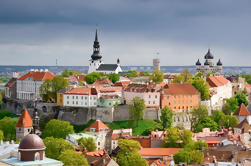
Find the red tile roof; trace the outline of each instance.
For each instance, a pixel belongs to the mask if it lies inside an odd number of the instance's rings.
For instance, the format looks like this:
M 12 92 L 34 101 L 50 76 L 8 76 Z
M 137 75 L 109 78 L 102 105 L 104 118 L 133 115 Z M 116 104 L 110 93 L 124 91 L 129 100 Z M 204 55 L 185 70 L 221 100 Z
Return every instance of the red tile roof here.
M 239 108 L 238 108 L 234 114 L 234 115 L 241 116 L 249 116 L 250 114 L 244 104 L 242 103 Z
M 65 92 L 64 94 L 68 94 L 81 95 L 97 95 L 97 90 L 94 88 L 80 87 L 76 88 L 73 88 Z
M 220 140 L 203 140 L 208 144 L 219 144 L 220 142 Z
M 16 83 L 17 78 L 11 78 L 5 85 L 5 87 L 12 88 L 12 85 L 13 87 Z
M 27 109 L 25 109 L 20 117 L 16 126 L 17 127 L 32 127 L 33 126 L 33 122 L 29 113 Z
M 165 166 L 164 162 L 159 159 L 157 160 L 147 160 L 147 161 L 149 165 L 150 166 Z
M 251 88 L 251 84 L 245 84 L 245 87 L 250 88 Z
M 193 84 L 187 83 L 182 83 L 184 84 L 176 83 L 170 83 L 172 84 L 167 84 L 164 88 L 163 90 L 164 94 L 175 95 L 196 95 L 200 94 L 198 90 L 191 85 Z
M 110 130 L 108 126 L 103 123 L 102 121 L 98 120 L 95 121 L 95 122 L 90 125 L 87 129 L 87 131 L 90 131 L 91 128 L 95 128 L 95 132 L 100 132 L 102 128 L 104 132 L 106 129 Z
M 139 152 L 141 156 L 166 156 L 173 155 L 179 151 L 183 149 L 181 148 L 142 148 Z
M 105 154 L 105 150 L 100 150 L 92 152 L 87 152 L 86 155 L 93 156 L 103 156 Z
M 52 73 L 43 71 L 44 72 L 36 71 L 33 71 L 29 72 L 22 76 L 17 79 L 22 80 L 24 80 L 30 77 L 34 80 L 37 81 L 43 81 L 47 79 L 53 79 L 54 77 L 54 75 Z
M 146 148 L 150 148 L 151 146 L 151 137 L 149 136 L 132 136 L 127 139 L 138 141 L 140 143 L 141 147 Z
M 228 83 L 230 81 L 225 78 L 226 77 L 218 76 L 214 76 L 216 77 L 212 76 L 210 76 L 205 80 L 209 83 L 210 87 L 217 87 L 222 86 Z

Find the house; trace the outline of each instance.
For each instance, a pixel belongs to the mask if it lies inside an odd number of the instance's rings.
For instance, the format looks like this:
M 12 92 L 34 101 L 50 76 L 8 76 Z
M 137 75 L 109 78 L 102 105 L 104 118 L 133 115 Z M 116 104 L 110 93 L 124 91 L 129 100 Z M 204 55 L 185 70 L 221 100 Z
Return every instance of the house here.
M 113 96 L 118 96 L 121 100 L 122 98 L 122 87 L 110 86 L 103 86 L 105 87 L 96 86 L 98 98 L 102 96 L 112 95 Z
M 131 82 L 128 78 L 121 76 L 120 77 L 119 81 L 115 82 L 114 86 L 118 86 L 124 88 L 122 89 L 126 88 L 130 83 L 131 85 Z
M 70 85 L 76 85 L 80 86 L 86 83 L 85 79 L 85 75 L 83 74 L 75 74 L 77 75 L 73 75 L 71 76 L 67 79 Z
M 149 136 L 130 136 L 132 137 L 128 137 L 127 139 L 134 140 L 134 141 L 138 141 L 140 144 L 142 148 L 151 148 L 151 137 Z
M 118 141 L 119 139 L 123 139 L 128 138 L 132 136 L 132 130 L 131 128 L 129 129 L 118 129 L 112 130 L 107 134 L 106 139 L 106 148 L 105 148 L 109 153 L 113 151 L 118 145 Z
M 234 115 L 238 118 L 239 122 L 241 122 L 246 119 L 248 119 L 246 120 L 250 123 L 248 124 L 251 124 L 251 116 L 245 105 L 242 103 L 239 107 L 235 112 Z
M 183 84 L 177 83 L 170 83 L 172 84 L 167 84 L 161 91 L 161 100 L 160 98 L 161 108 L 167 106 L 173 110 L 175 112 L 182 112 L 190 110 L 199 106 L 200 104 L 201 97 L 200 92 L 189 83 L 181 83 Z
M 81 87 L 77 87 L 79 88 L 73 88 L 65 92 L 63 96 L 63 106 L 78 107 L 96 107 L 97 105 L 98 100 L 97 91 L 95 88 Z
M 5 97 L 9 98 L 16 99 L 17 95 L 17 91 L 16 87 L 17 83 L 17 78 L 14 78 L 14 77 L 10 79 L 5 85 Z
M 14 154 L 13 152 L 9 158 L 9 156 L 0 160 L 0 165 L 3 166 L 29 166 L 39 165 L 40 166 L 63 166 L 62 162 L 57 160 L 45 157 L 45 150 L 46 148 L 43 141 L 38 135 L 34 134 L 29 134 L 22 138 L 22 139 L 20 143 L 19 144 L 18 149 L 15 148 Z
M 97 136 L 96 142 L 95 140 L 97 146 L 97 150 L 101 150 L 105 149 L 106 141 L 106 137 L 110 130 L 108 126 L 103 123 L 102 121 L 98 120 L 97 120 L 89 126 L 86 130 L 86 134 L 88 134 L 92 135 Z
M 45 80 L 54 78 L 54 75 L 47 70 L 37 70 L 31 69 L 31 71 L 18 78 L 17 79 L 17 98 L 23 100 L 35 100 L 40 99 L 41 101 L 40 90 L 40 86 L 42 85 Z
M 249 120 L 245 119 L 234 128 L 234 132 L 235 134 L 239 134 L 241 138 L 241 141 L 246 145 L 250 146 L 251 132 L 251 126 L 248 121 Z
M 155 130 L 157 131 L 151 131 L 150 135 L 151 139 L 151 148 L 158 148 L 162 147 L 163 142 L 163 138 L 164 139 L 166 135 L 166 131 L 161 131 Z
M 62 89 L 57 92 L 57 105 L 59 106 L 63 106 L 64 105 L 63 100 L 64 93 L 70 90 L 71 89 L 73 88 L 71 87 L 66 87 Z
M 132 104 L 134 98 L 137 97 L 144 99 L 146 107 L 159 108 L 160 104 L 160 94 L 159 90 L 155 89 L 154 88 L 152 85 L 146 84 L 129 84 L 124 90 L 124 96 L 125 104 Z
M 85 153 L 85 156 L 90 166 L 119 166 L 116 162 L 116 161 L 111 158 L 105 150 L 98 150 L 100 151 L 90 152 Z
M 225 78 L 221 76 L 209 76 L 206 80 L 208 83 L 210 88 L 209 89 L 211 92 L 211 96 L 209 102 L 207 106 L 208 106 L 209 110 L 221 110 L 223 105 L 225 102 L 225 100 L 231 97 L 232 97 L 232 85 L 230 81 Z

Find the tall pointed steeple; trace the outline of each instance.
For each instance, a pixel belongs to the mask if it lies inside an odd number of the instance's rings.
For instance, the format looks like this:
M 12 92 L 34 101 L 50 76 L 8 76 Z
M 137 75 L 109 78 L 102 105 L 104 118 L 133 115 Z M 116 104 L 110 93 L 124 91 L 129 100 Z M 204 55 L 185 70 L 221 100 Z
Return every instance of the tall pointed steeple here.
M 102 56 L 100 54 L 100 47 L 98 39 L 98 30 L 96 27 L 95 40 L 93 46 L 93 52 L 92 57 L 91 55 L 92 60 L 98 60 L 102 58 Z

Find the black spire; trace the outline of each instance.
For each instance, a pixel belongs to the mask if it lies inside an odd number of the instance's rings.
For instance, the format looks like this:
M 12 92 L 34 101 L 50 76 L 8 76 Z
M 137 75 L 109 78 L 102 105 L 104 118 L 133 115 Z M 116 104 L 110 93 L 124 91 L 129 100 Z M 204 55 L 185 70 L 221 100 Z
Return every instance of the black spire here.
M 204 58 L 207 59 L 213 59 L 215 57 L 211 54 L 210 49 L 211 48 L 209 48 L 207 53 Z
M 220 59 L 219 60 L 217 63 L 217 66 L 222 66 L 222 63 Z
M 209 63 L 207 59 L 206 60 L 204 64 L 205 65 L 209 65 Z
M 92 57 L 91 55 L 92 60 L 97 60 L 102 58 L 102 56 L 100 54 L 100 47 L 98 39 L 97 29 L 96 28 L 95 39 L 93 46 L 93 52 Z
M 201 64 L 199 60 L 199 58 L 197 62 L 196 61 L 196 66 L 201 66 Z
M 120 61 L 118 57 L 117 62 L 117 64 L 120 64 Z

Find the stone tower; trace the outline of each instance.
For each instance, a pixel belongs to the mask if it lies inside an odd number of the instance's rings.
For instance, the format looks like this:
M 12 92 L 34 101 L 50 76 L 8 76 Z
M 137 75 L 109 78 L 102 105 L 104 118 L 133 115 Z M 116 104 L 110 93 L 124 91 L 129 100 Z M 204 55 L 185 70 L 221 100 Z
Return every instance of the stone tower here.
M 160 60 L 158 59 L 153 59 L 153 70 L 160 70 Z
M 27 109 L 25 109 L 20 117 L 18 122 L 16 126 L 16 140 L 22 139 L 25 136 L 32 132 L 33 128 L 33 122 L 31 117 Z
M 102 57 L 100 53 L 100 47 L 98 39 L 98 33 L 96 28 L 95 40 L 93 46 L 93 53 L 91 57 L 89 66 L 88 73 L 96 72 L 96 68 L 97 70 L 102 63 L 103 65 L 102 58 Z

